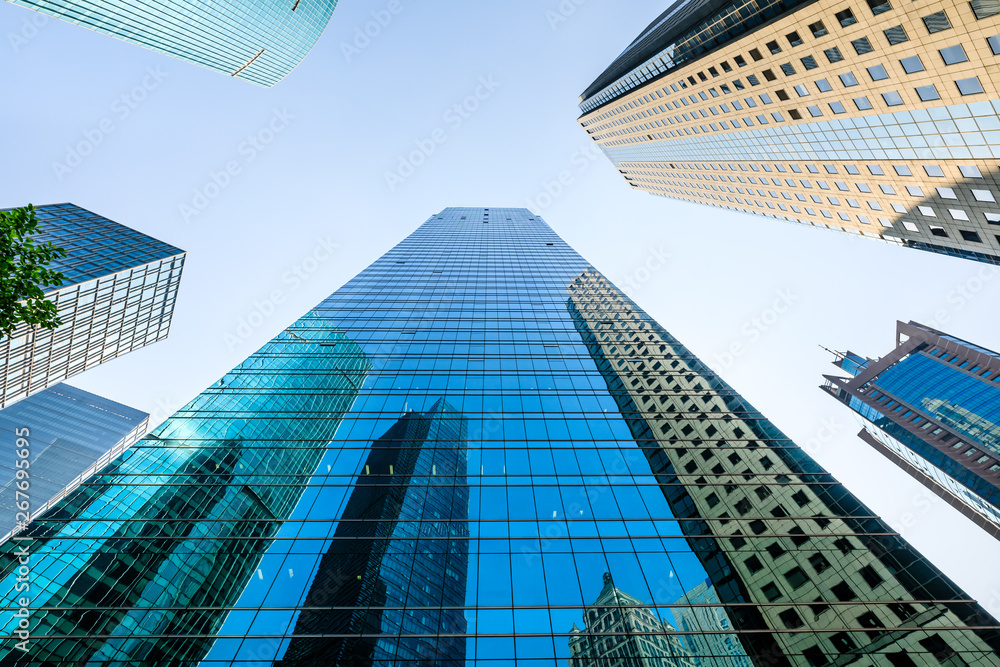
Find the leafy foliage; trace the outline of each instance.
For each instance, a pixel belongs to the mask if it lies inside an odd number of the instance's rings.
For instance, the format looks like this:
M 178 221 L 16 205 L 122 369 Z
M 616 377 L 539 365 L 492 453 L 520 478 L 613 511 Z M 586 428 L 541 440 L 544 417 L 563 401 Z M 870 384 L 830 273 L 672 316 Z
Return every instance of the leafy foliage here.
M 61 273 L 47 267 L 52 261 L 67 256 L 66 250 L 55 246 L 50 242 L 36 244 L 32 237 L 37 234 L 38 222 L 34 207 L 30 204 L 25 207 L 0 212 L 0 336 L 9 337 L 21 323 L 52 330 L 63 323 L 58 317 L 56 304 L 45 299 L 44 287 L 61 286 L 66 277 Z

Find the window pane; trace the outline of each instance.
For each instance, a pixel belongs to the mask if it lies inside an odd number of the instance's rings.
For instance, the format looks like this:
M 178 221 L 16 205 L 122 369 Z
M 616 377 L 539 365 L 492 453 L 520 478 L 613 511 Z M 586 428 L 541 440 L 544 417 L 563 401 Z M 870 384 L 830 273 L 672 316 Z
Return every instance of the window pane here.
M 924 71 L 925 68 L 919 56 L 914 56 L 902 59 L 901 58 L 900 63 L 906 73 L 914 73 Z

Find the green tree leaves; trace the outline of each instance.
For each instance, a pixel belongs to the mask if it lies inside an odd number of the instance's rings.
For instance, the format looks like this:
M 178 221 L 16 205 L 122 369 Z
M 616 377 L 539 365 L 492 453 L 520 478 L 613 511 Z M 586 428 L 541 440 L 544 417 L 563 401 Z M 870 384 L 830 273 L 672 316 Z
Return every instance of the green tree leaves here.
M 57 315 L 57 305 L 45 298 L 44 288 L 61 286 L 66 276 L 47 267 L 52 261 L 67 256 L 66 250 L 55 246 L 50 242 L 36 244 L 32 238 L 37 234 L 38 223 L 34 207 L 30 204 L 25 207 L 0 212 L 0 336 L 9 337 L 21 323 L 52 330 L 62 324 Z

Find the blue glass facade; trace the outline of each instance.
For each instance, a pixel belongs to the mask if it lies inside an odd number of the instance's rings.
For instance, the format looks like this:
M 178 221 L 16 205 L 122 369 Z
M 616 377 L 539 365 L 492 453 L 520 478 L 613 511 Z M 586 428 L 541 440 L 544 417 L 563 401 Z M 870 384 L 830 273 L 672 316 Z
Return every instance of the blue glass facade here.
M 220 384 L 149 439 L 28 529 L 33 578 L 45 592 L 32 597 L 32 654 L 16 654 L 12 638 L 1 647 L 14 665 L 35 659 L 156 664 L 170 656 L 205 665 L 334 664 L 367 665 L 715 665 L 925 665 L 938 658 L 1000 667 L 1000 628 L 988 615 L 535 216 L 525 209 L 450 208 L 437 215 L 319 305 L 295 336 L 339 336 L 336 355 L 356 365 L 350 384 L 315 378 L 323 354 L 261 353 L 240 366 L 247 387 L 271 377 L 271 365 L 284 359 L 317 402 L 341 387 L 343 418 L 315 419 L 310 407 L 294 410 L 295 423 L 325 425 L 306 455 L 292 437 L 268 438 L 268 455 L 251 461 L 231 442 L 228 427 L 281 412 L 270 397 L 253 400 Z M 245 524 L 236 525 L 223 497 L 246 501 Z M 138 500 L 106 506 L 103 494 Z M 245 462 L 252 485 L 231 468 Z M 225 431 L 200 431 L 202 419 Z
M 298 65 L 320 37 L 336 6 L 336 0 L 294 0 L 280 5 L 262 0 L 226 0 L 222 2 L 207 3 L 179 0 L 150 4 L 139 4 L 113 0 L 87 0 L 83 2 L 70 2 L 66 0 L 8 0 L 14 3 L 134 44 L 263 86 L 272 86 Z
M 878 360 L 865 360 L 852 353 L 838 356 L 837 365 L 850 373 L 852 378 L 828 377 L 825 389 L 861 416 L 868 434 L 864 439 L 948 501 L 957 500 L 960 509 L 1000 539 L 1000 385 L 1000 354 L 921 325 L 898 323 L 899 344 L 893 352 Z
M 148 427 L 148 414 L 66 384 L 60 384 L 16 403 L 0 411 L 0 433 L 11 443 L 16 442 L 18 432 L 28 428 L 31 444 L 29 460 L 31 465 L 30 494 L 38 505 L 51 499 L 112 450 L 126 447 L 145 434 Z M 12 446 L 0 462 L 0 536 L 15 529 L 15 477 L 18 458 Z
M 51 267 L 65 274 L 65 284 L 46 289 L 46 298 L 56 305 L 62 325 L 55 330 L 39 329 L 22 325 L 9 337 L 0 339 L 0 409 L 99 364 L 167 337 L 186 255 L 184 251 L 72 204 L 56 204 L 36 207 L 39 222 L 37 242 L 50 242 L 67 250 L 67 256 L 52 262 Z

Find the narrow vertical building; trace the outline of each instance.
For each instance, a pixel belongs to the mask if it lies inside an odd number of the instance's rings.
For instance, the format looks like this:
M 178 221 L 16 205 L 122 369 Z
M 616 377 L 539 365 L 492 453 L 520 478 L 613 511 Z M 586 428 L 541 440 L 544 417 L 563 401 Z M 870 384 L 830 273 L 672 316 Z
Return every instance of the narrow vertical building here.
M 186 253 L 161 241 L 71 204 L 37 206 L 38 243 L 50 242 L 67 250 L 67 256 L 53 261 L 49 267 L 65 274 L 63 285 L 45 287 L 46 298 L 57 306 L 62 325 L 51 331 L 21 324 L 10 337 L 0 339 L 0 409 L 104 362 L 166 338 L 170 327 Z
M 656 195 L 885 240 L 895 244 L 993 264 L 1000 263 L 1000 178 L 996 163 L 1000 155 L 1000 5 L 994 0 L 976 0 L 946 5 L 928 0 L 868 0 L 861 2 L 785 0 L 678 0 L 648 26 L 580 96 L 580 124 L 611 160 L 630 187 Z
M 534 215 L 516 208 L 449 208 L 431 218 L 232 373 L 0 548 L 4 590 L 14 591 L 17 548 L 31 552 L 30 652 L 18 653 L 14 621 L 4 624 L 0 657 L 13 664 L 132 663 L 413 665 L 630 665 L 742 667 L 970 665 L 1000 667 L 1000 629 L 996 621 Z M 4 606 L 18 607 L 12 591 Z
M 266 87 L 273 86 L 301 62 L 317 41 L 328 23 L 337 4 L 336 0 L 292 0 L 278 4 L 261 0 L 224 0 L 220 2 L 200 3 L 183 0 L 170 0 L 153 4 L 135 4 L 120 0 L 71 2 L 67 0 L 7 0 L 13 3 L 224 74 Z
M 879 359 L 869 359 L 850 352 L 837 354 L 835 364 L 851 376 L 827 376 L 823 389 L 856 412 L 863 424 L 859 437 L 995 537 L 1000 538 L 1000 364 L 1000 354 L 914 322 L 897 322 L 896 348 Z

